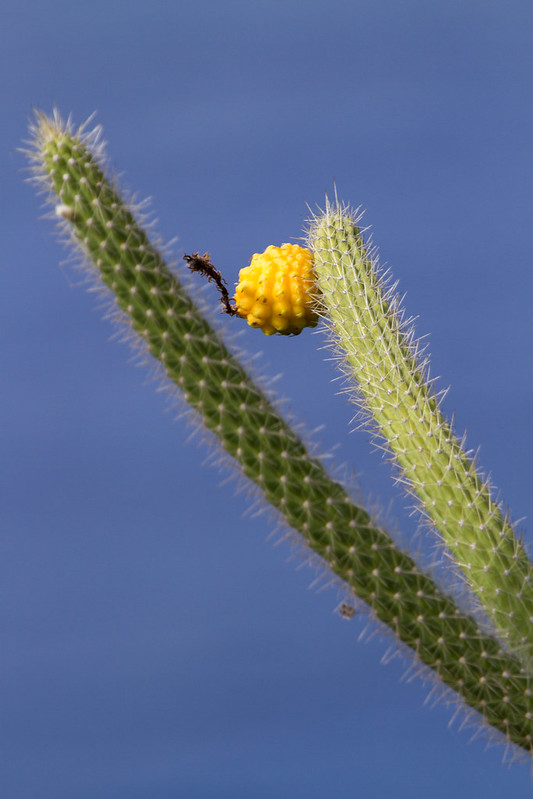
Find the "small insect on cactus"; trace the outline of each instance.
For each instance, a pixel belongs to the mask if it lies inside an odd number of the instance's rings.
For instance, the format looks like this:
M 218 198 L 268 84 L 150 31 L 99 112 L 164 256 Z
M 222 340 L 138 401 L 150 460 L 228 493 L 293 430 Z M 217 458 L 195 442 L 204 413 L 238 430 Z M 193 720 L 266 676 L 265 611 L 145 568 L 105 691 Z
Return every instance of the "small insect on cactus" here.
M 531 635 L 531 567 L 509 524 L 491 500 L 489 490 L 438 414 L 438 403 L 420 374 L 411 340 L 404 338 L 394 299 L 384 293 L 353 216 L 340 207 L 328 208 L 311 225 L 308 251 L 293 245 L 270 247 L 241 272 L 234 305 L 208 254 L 185 256 L 188 266 L 218 283 L 226 313 L 239 314 L 267 334 L 295 334 L 317 321 L 317 299 L 326 313 L 334 335 L 344 345 L 348 367 L 355 372 L 365 401 L 373 411 L 412 487 L 421 492 L 422 509 L 442 526 L 442 535 L 485 604 L 490 619 L 471 614 L 418 565 L 325 468 L 321 459 L 312 454 L 217 334 L 136 220 L 133 210 L 106 177 L 98 131 L 76 130 L 56 113 L 51 118 L 38 113 L 32 132 L 31 158 L 35 180 L 45 189 L 64 233 L 109 292 L 122 324 L 129 326 L 225 450 L 334 579 L 344 593 L 341 614 L 350 619 L 354 606 L 365 608 L 395 635 L 404 652 L 410 652 L 420 672 L 436 681 L 484 723 L 483 730 L 501 734 L 507 744 L 533 755 L 533 681 L 530 667 Z M 465 568 L 465 552 L 475 552 L 472 568 Z

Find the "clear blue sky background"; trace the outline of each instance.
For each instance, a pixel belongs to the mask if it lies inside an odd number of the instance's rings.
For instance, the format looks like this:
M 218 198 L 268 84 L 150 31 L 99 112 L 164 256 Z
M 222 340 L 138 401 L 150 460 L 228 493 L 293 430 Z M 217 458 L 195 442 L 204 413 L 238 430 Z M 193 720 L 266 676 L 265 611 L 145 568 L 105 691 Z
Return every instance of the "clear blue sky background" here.
M 139 197 L 152 196 L 163 239 L 179 238 L 174 253 L 209 250 L 231 284 L 256 250 L 299 238 L 306 211 L 336 184 L 346 202 L 364 205 L 383 259 L 392 266 L 421 334 L 429 334 L 434 373 L 453 386 L 445 405 L 468 435 L 516 518 L 532 517 L 532 274 L 533 8 L 529 0 L 306 0 L 161 2 L 3 0 L 0 39 L 3 109 L 0 129 L 3 265 L 0 318 L 2 346 L 1 742 L 4 799 L 319 799 L 531 796 L 529 765 L 501 768 L 502 749 L 490 749 L 448 723 L 451 710 L 423 706 L 426 689 L 420 681 L 400 682 L 406 664 L 378 665 L 388 645 L 378 637 L 358 644 L 362 623 L 338 618 L 336 592 L 309 590 L 314 574 L 298 565 L 286 543 L 273 547 L 269 516 L 246 517 L 247 499 L 205 462 L 206 449 L 187 441 L 190 431 L 147 382 L 147 372 L 132 366 L 127 348 L 109 340 L 111 329 L 71 271 L 57 266 L 64 254 L 40 215 L 39 199 L 23 179 L 24 158 L 18 152 L 31 107 L 58 108 L 80 123 L 94 111 L 104 127 L 110 159 Z M 364 495 L 394 503 L 390 516 L 408 536 L 416 530 L 385 466 L 363 433 L 348 433 L 352 411 L 336 393 L 333 365 L 324 360 L 320 335 L 269 339 L 228 318 L 229 333 L 243 330 L 239 343 L 252 353 L 262 351 L 261 370 L 268 376 L 283 373 L 276 387 L 308 429 L 325 424 L 317 439 L 358 474 Z

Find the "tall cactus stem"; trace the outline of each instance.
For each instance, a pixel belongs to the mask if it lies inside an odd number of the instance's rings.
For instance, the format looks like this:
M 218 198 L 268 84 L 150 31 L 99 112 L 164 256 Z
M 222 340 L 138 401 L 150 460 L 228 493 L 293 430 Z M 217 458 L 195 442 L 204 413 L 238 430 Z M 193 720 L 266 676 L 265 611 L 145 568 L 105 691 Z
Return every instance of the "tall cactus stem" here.
M 309 246 L 313 249 L 320 302 L 334 340 L 340 346 L 345 373 L 358 385 L 351 395 L 358 406 L 371 417 L 388 446 L 400 471 L 400 479 L 418 499 L 423 514 L 433 522 L 502 639 L 530 670 L 533 663 L 533 594 L 532 565 L 521 542 L 516 538 L 510 521 L 493 498 L 489 481 L 481 475 L 439 409 L 439 398 L 429 377 L 427 359 L 422 358 L 411 326 L 404 323 L 401 305 L 389 278 L 380 271 L 374 251 L 365 244 L 356 215 L 348 209 L 328 202 L 325 213 L 318 214 L 309 225 Z
M 115 187 L 108 182 L 99 162 L 103 153 L 91 154 L 94 137 L 63 122 L 57 113 L 51 118 L 38 113 L 33 130 L 32 158 L 35 177 L 48 191 L 63 230 L 92 263 L 129 323 L 202 419 L 206 427 L 218 436 L 223 446 L 286 521 L 299 534 L 352 594 L 358 596 L 413 654 L 426 675 L 429 668 L 492 728 L 504 734 L 506 741 L 532 754 L 533 684 L 518 659 L 508 652 L 429 577 L 416 564 L 370 516 L 352 501 L 341 484 L 328 476 L 320 459 L 311 456 L 300 439 L 248 375 L 202 315 L 138 223 Z

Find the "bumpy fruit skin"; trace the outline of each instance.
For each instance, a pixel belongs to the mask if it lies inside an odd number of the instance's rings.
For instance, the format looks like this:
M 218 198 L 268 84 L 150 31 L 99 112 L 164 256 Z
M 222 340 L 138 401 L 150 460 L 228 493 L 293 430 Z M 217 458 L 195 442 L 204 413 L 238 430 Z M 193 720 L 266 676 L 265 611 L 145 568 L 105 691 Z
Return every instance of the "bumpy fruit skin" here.
M 241 269 L 235 295 L 235 302 L 238 314 L 247 320 L 249 325 L 260 329 L 267 335 L 278 333 L 285 335 L 298 335 L 304 327 L 317 325 L 318 317 L 314 310 L 314 296 L 316 292 L 315 277 L 313 270 L 313 256 L 310 250 L 291 244 L 286 243 L 279 247 L 271 245 L 261 254 L 254 254 L 248 267 Z

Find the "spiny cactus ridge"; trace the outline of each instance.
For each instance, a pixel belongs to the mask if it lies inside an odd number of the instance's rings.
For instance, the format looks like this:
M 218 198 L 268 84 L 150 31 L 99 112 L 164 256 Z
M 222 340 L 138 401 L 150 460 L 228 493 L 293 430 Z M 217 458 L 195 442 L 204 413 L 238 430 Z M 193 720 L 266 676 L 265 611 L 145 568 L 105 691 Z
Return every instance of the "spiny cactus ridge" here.
M 398 547 L 390 535 L 372 520 L 367 512 L 353 502 L 342 485 L 327 474 L 320 459 L 309 454 L 306 447 L 225 346 L 137 222 L 116 188 L 107 180 L 100 162 L 103 154 L 94 135 L 73 127 L 55 114 L 51 118 L 39 113 L 34 124 L 31 156 L 35 179 L 45 188 L 60 220 L 61 228 L 96 269 L 129 323 L 172 381 L 248 478 L 254 482 L 272 505 L 351 593 L 361 599 L 413 654 L 425 675 L 430 669 L 491 727 L 504 735 L 507 741 L 532 754 L 533 685 L 521 662 L 475 621 Z

